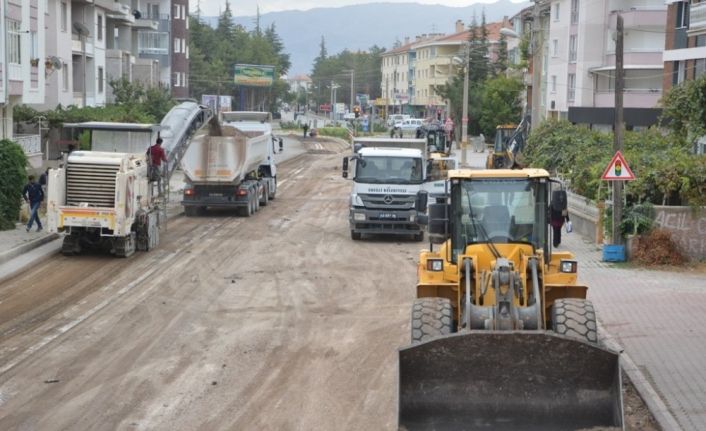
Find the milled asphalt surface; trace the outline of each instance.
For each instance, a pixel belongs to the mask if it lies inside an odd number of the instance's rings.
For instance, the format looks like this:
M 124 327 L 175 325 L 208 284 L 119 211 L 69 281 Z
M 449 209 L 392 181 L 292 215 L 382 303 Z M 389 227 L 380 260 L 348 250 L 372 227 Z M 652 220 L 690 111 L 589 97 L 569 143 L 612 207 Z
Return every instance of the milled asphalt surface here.
M 576 234 L 563 235 L 561 249 L 575 252 L 579 265 L 579 281 L 589 287 L 589 299 L 593 301 L 606 339 L 610 346 L 623 349 L 622 365 L 664 430 L 702 430 L 706 429 L 706 338 L 706 274 L 680 269 L 660 270 L 638 268 L 628 264 L 612 264 L 601 261 L 601 248 Z M 0 232 L 0 256 L 7 256 L 14 250 L 32 243 L 40 245 L 49 237 L 46 233 L 27 233 L 21 226 L 14 231 Z M 43 248 L 56 252 L 58 240 L 31 251 L 26 251 L 17 258 L 0 263 L 0 276 L 19 261 L 41 257 Z M 486 154 L 469 151 L 469 166 L 483 167 Z

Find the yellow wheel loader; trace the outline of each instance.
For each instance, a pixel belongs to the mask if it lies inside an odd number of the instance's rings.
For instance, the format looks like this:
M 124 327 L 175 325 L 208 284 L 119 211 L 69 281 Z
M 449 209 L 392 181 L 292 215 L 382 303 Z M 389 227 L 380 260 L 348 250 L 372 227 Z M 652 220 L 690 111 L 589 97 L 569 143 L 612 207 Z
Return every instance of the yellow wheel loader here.
M 428 215 L 417 216 L 427 225 L 431 244 L 440 244 L 437 250 L 424 250 L 420 254 L 416 295 L 411 314 L 411 345 L 399 350 L 399 393 L 398 422 L 400 430 L 573 430 L 597 427 L 622 427 L 623 420 L 619 355 L 598 345 L 596 317 L 592 304 L 586 299 L 587 287 L 577 284 L 577 262 L 572 252 L 551 250 L 548 218 L 549 208 L 566 209 L 566 193 L 554 184 L 544 169 L 454 170 L 449 172 L 445 196 L 428 206 Z M 427 197 L 420 192 L 416 207 L 425 209 Z
M 496 134 L 493 148 L 489 153 L 486 160 L 486 169 L 520 169 L 524 167 L 522 153 L 527 137 L 528 132 L 529 120 L 526 118 L 521 121 L 519 125 L 514 124 L 498 125 L 496 128 Z

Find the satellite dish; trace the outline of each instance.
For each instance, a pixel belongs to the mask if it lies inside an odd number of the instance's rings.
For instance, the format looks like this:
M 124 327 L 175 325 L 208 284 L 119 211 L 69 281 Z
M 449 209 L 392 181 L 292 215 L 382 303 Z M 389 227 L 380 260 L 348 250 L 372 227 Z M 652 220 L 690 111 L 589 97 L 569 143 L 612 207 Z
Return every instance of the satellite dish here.
M 49 59 L 54 69 L 59 70 L 62 68 L 62 62 L 60 58 L 55 56 L 51 56 Z
M 73 28 L 74 30 L 77 34 L 86 36 L 90 35 L 90 31 L 89 30 L 83 23 L 79 22 L 73 22 Z

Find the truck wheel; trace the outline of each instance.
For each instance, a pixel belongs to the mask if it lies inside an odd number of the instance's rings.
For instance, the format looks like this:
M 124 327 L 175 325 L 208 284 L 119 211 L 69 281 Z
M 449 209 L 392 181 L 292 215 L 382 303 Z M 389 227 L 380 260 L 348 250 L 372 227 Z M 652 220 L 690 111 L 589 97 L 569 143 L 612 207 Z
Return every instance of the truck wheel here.
M 422 242 L 424 239 L 424 233 L 425 232 L 421 231 L 420 232 L 414 235 L 413 237 L 414 241 L 418 242 Z
M 412 344 L 423 342 L 440 336 L 447 335 L 453 332 L 453 311 L 450 300 L 446 298 L 432 297 L 434 298 L 419 298 L 415 300 L 412 308 L 411 321 L 411 340 Z
M 269 188 L 265 182 L 264 186 L 264 190 L 262 198 L 259 202 L 260 206 L 267 206 L 269 201 Z
M 554 332 L 594 344 L 598 344 L 596 318 L 594 308 L 591 302 L 585 299 L 567 298 L 563 298 L 555 300 L 551 310 L 552 328 Z
M 351 231 L 351 239 L 357 241 L 357 240 L 361 240 L 362 236 L 363 235 L 359 232 L 356 232 L 352 230 Z
M 79 237 L 76 235 L 67 235 L 63 237 L 62 245 L 62 249 L 61 251 L 63 255 L 68 256 L 79 254 L 81 253 L 81 247 Z
M 276 195 L 277 189 L 277 180 L 276 176 L 274 177 L 273 188 L 269 197 L 270 200 L 274 200 Z

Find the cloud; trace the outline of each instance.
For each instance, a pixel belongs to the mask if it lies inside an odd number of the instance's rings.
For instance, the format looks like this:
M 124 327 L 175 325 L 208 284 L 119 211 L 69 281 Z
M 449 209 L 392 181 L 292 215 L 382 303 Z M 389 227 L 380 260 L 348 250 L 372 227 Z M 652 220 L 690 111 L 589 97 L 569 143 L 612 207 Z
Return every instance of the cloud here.
M 290 0 L 230 0 L 231 9 L 233 12 L 234 16 L 250 16 L 255 15 L 259 4 L 261 14 L 286 10 L 306 10 L 314 8 L 333 7 L 338 7 L 368 3 L 379 3 L 379 0 L 328 0 L 324 1 L 318 0 L 300 0 L 295 3 Z M 424 4 L 437 4 L 454 7 L 464 7 L 476 3 L 494 3 L 495 0 L 417 0 L 413 2 Z M 200 5 L 203 16 L 217 16 L 225 7 L 225 0 L 201 0 Z M 191 13 L 195 13 L 197 6 L 197 1 L 190 1 Z M 410 0 L 386 0 L 387 3 L 410 3 Z M 525 0 L 510 0 L 516 3 Z

